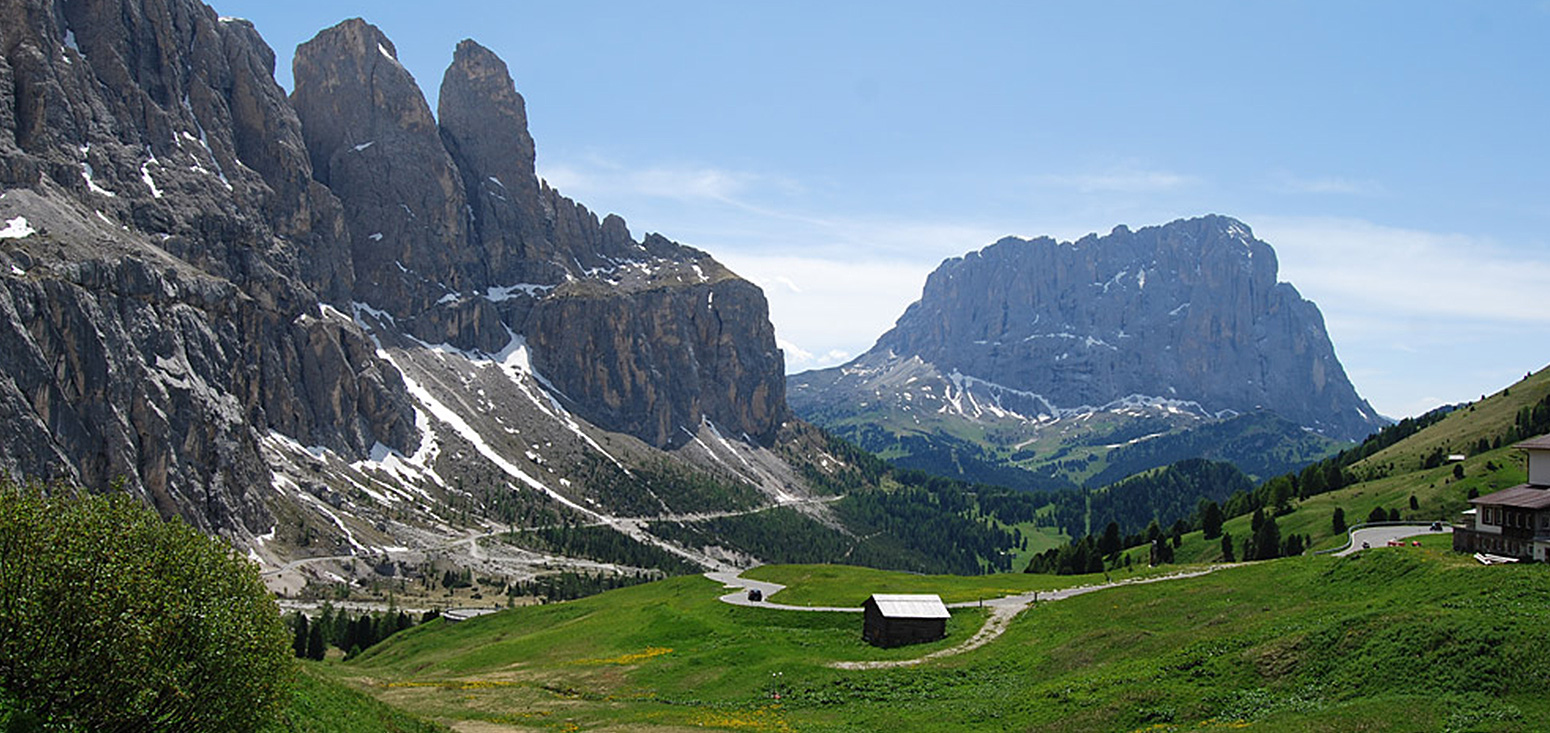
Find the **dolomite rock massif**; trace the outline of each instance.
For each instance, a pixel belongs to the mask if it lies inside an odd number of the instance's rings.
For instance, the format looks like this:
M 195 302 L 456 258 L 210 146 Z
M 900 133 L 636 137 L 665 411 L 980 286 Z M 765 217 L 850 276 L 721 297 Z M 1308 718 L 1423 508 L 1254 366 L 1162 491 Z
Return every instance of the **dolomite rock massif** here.
M 984 445 L 1026 451 L 1045 434 L 1079 445 L 1070 417 L 1099 425 L 1094 448 L 1238 415 L 1267 411 L 1299 427 L 1338 440 L 1359 440 L 1384 423 L 1347 380 L 1317 309 L 1288 283 L 1278 282 L 1276 253 L 1240 222 L 1224 216 L 1207 216 L 1134 231 L 1119 226 L 1106 236 L 1090 235 L 1076 242 L 1006 238 L 982 250 L 945 261 L 928 277 L 922 294 L 868 352 L 842 367 L 796 375 L 790 379 L 793 410 L 823 426 L 845 427 L 875 451 L 888 439 L 869 427 L 893 426 L 882 432 L 966 434 L 937 422 L 996 424 Z M 1139 432 L 1091 418 L 1099 413 L 1144 420 L 1148 428 Z
M 769 444 L 784 416 L 783 367 L 762 293 L 705 254 L 654 235 L 637 242 L 617 215 L 602 220 L 541 182 L 534 173 L 534 144 L 527 132 L 525 106 L 500 58 L 470 40 L 460 44 L 442 82 L 438 125 L 409 73 L 394 59 L 392 43 L 364 21 L 351 20 L 325 31 L 298 49 L 292 102 L 302 122 L 315 177 L 339 197 L 352 241 L 356 300 L 368 302 L 424 341 L 497 352 L 515 331 L 533 347 L 534 365 L 583 415 L 600 427 L 632 434 L 662 449 L 680 445 L 704 417 L 729 432 Z
M 783 369 L 762 293 L 704 253 L 651 234 L 637 241 L 619 216 L 599 218 L 537 178 L 523 100 L 499 57 L 470 40 L 459 45 L 444 78 L 436 117 L 386 37 L 361 19 L 325 30 L 295 53 L 295 91 L 288 96 L 274 81 L 275 57 L 250 24 L 189 0 L 0 1 L 0 373 L 0 464 L 15 477 L 62 478 L 99 491 L 119 483 L 163 511 L 230 538 L 265 563 L 326 553 L 391 559 L 498 513 L 509 523 L 527 515 L 610 521 L 624 507 L 669 510 L 632 466 L 651 465 L 655 476 L 700 471 L 788 496 L 803 489 L 769 450 L 786 420 Z

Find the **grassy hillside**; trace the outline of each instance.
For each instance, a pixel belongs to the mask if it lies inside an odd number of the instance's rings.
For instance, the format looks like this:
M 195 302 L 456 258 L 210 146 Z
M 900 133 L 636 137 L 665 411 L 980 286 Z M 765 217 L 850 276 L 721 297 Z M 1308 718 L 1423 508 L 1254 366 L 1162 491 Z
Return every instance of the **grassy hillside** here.
M 1477 444 L 1482 437 L 1494 443 L 1503 438 L 1512 426 L 1519 411 L 1550 397 L 1550 367 L 1546 367 L 1516 383 L 1450 414 L 1439 423 L 1358 463 L 1356 468 L 1376 470 L 1380 466 L 1394 466 L 1392 472 L 1404 472 L 1420 468 L 1425 457 L 1433 452 L 1475 454 Z
M 979 608 L 955 610 L 946 640 L 920 647 L 878 651 L 860 641 L 860 615 L 730 607 L 714 600 L 723 590 L 701 576 L 676 578 L 568 603 L 517 609 L 459 624 L 435 623 L 400 634 L 354 661 L 312 667 L 379 700 L 461 729 L 486 731 L 595 730 L 911 731 L 1018 730 L 1409 730 L 1530 731 L 1550 716 L 1550 635 L 1550 566 L 1482 566 L 1450 552 L 1447 536 L 1434 535 L 1420 548 L 1379 548 L 1348 558 L 1309 556 L 1233 566 L 1207 576 L 1111 589 L 1027 609 L 997 639 L 973 651 L 898 669 L 838 670 L 829 662 L 908 659 L 956 645 L 973 635 L 988 616 Z M 1339 544 L 1330 519 L 1337 506 L 1354 525 L 1376 507 L 1418 520 L 1453 519 L 1472 490 L 1482 494 L 1522 482 L 1524 468 L 1506 438 L 1523 410 L 1550 396 L 1550 372 L 1542 372 L 1481 402 L 1461 408 L 1353 466 L 1350 473 L 1370 479 L 1299 501 L 1277 520 L 1283 534 L 1309 534 L 1317 547 Z M 1093 583 L 1098 576 L 931 576 L 832 566 L 773 566 L 751 571 L 755 577 L 791 585 L 774 600 L 801 605 L 853 605 L 872 592 L 936 592 L 951 601 Z M 1221 544 L 1193 532 L 1178 550 L 1179 560 L 1216 561 Z M 1461 464 L 1423 468 L 1439 450 L 1469 455 Z M 1239 542 L 1250 533 L 1246 515 L 1223 525 Z
M 1028 490 L 1054 490 L 1104 486 L 1144 471 L 1194 457 L 1233 463 L 1256 480 L 1263 480 L 1337 453 L 1351 444 L 1327 438 L 1267 411 L 1256 412 L 1220 421 L 1172 421 L 1156 417 L 1137 418 L 1114 412 L 1099 412 L 1079 418 L 1035 426 L 988 417 L 976 422 L 947 414 L 922 414 L 907 405 L 903 412 L 880 403 L 838 419 L 820 411 L 807 413 L 803 417 L 899 466 L 955 478 Z
M 409 713 L 392 707 L 318 673 L 319 665 L 306 664 L 298 674 L 291 698 L 284 711 L 280 722 L 266 729 L 264 733 L 441 733 L 449 730 L 445 726 L 425 721 Z
M 1397 509 L 1402 520 L 1454 522 L 1467 507 L 1470 491 L 1483 495 L 1522 483 L 1527 477 L 1521 452 L 1510 448 L 1514 438 L 1511 433 L 1520 412 L 1550 398 L 1550 366 L 1511 386 L 1451 412 L 1438 421 L 1352 465 L 1347 471 L 1355 477 L 1374 477 L 1343 488 L 1294 502 L 1293 511 L 1276 519 L 1283 537 L 1293 533 L 1311 536 L 1314 550 L 1342 546 L 1346 535 L 1332 531 L 1334 510 L 1340 507 L 1349 526 L 1365 521 L 1374 508 Z M 1180 562 L 1214 562 L 1222 558 L 1219 539 L 1205 540 L 1199 531 L 1186 534 L 1176 556 Z M 1223 526 L 1239 545 L 1250 533 L 1250 516 L 1229 519 Z M 1429 456 L 1465 454 L 1463 462 L 1425 467 Z M 1144 550 L 1131 550 L 1132 560 L 1145 560 Z M 1416 509 L 1410 508 L 1411 497 L 1415 499 Z M 1482 442 L 1490 449 L 1480 452 Z
M 1060 576 L 1017 573 L 970 576 L 905 574 L 861 567 L 830 565 L 775 565 L 755 568 L 746 572 L 744 577 L 783 584 L 789 587 L 770 599 L 781 604 L 808 606 L 860 606 L 872 593 L 935 593 L 947 603 L 967 602 L 1038 591 L 1054 590 L 1103 581 L 1103 576 Z M 1115 581 L 1177 572 L 1177 568 L 1148 568 L 1141 565 L 1114 571 L 1110 576 Z
M 869 730 L 1222 730 L 1250 725 L 1257 730 L 1527 730 L 1550 715 L 1550 699 L 1541 694 L 1550 677 L 1550 568 L 1540 565 L 1483 567 L 1438 548 L 1378 549 L 1352 558 L 1302 557 L 1234 567 L 1204 577 L 1102 591 L 1025 610 L 1002 637 L 975 651 L 907 668 L 851 671 L 826 668 L 828 661 L 908 658 L 959 642 L 985 618 L 976 608 L 954 614 L 947 641 L 885 652 L 861 643 L 857 614 L 784 612 L 720 605 L 717 585 L 698 577 L 672 579 L 564 604 L 518 609 L 460 624 L 436 624 L 407 631 L 351 663 L 326 666 L 327 672 L 385 701 L 452 724 L 479 730 L 691 730 L 820 731 Z M 816 579 L 819 585 L 878 584 L 899 579 L 858 573 L 821 581 L 819 568 L 765 570 L 778 580 Z

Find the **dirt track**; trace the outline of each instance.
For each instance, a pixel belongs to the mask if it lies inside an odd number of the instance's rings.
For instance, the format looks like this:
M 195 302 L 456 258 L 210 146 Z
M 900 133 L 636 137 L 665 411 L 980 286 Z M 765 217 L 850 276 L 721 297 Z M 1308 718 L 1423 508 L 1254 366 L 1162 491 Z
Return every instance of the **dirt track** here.
M 1200 570 L 1147 578 L 1135 579 L 1050 591 L 1034 592 L 979 602 L 949 604 L 949 608 L 987 607 L 991 612 L 985 623 L 971 638 L 960 644 L 915 658 L 902 660 L 851 662 L 833 662 L 828 666 L 840 669 L 878 669 L 914 666 L 933 659 L 962 654 L 985 645 L 1003 634 L 1017 615 L 1035 603 L 1057 601 L 1088 593 L 1124 586 L 1168 581 L 1201 576 L 1232 565 L 1213 565 Z M 735 605 L 769 608 L 773 610 L 808 612 L 861 612 L 860 608 L 813 607 L 793 606 L 768 602 L 769 597 L 786 587 L 778 584 L 742 578 L 739 573 L 711 572 L 705 576 L 739 591 L 720 596 L 721 601 Z M 766 601 L 747 601 L 746 591 L 750 589 L 760 589 Z

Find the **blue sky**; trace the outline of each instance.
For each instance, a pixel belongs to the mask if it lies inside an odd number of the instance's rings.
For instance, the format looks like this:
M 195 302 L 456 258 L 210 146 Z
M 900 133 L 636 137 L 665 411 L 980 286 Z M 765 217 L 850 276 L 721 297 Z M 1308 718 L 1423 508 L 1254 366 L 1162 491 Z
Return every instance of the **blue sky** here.
M 473 37 L 505 58 L 527 103 L 541 176 L 597 212 L 624 215 L 637 237 L 651 230 L 710 252 L 765 289 L 791 371 L 839 363 L 863 351 L 897 318 L 938 263 L 1010 234 L 1071 239 L 1124 224 L 1135 228 L 1213 212 L 1238 217 L 1278 251 L 1282 278 L 1320 306 L 1339 355 L 1357 389 L 1383 414 L 1398 417 L 1491 392 L 1550 362 L 1550 43 L 1550 2 L 1224 2 L 942 3 L 440 2 L 248 1 L 215 3 L 218 13 L 250 18 L 277 52 L 279 81 L 289 89 L 293 47 L 327 26 L 356 15 L 382 27 L 432 102 L 457 40 Z

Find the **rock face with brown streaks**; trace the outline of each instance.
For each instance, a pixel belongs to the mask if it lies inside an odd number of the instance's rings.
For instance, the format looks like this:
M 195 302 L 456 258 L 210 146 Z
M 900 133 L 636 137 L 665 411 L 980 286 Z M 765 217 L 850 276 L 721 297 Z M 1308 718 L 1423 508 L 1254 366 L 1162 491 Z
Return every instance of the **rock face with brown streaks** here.
M 928 277 L 922 296 L 856 365 L 916 358 L 957 381 L 985 382 L 1029 404 L 1027 416 L 1139 400 L 1180 403 L 1210 415 L 1268 410 L 1333 438 L 1357 441 L 1384 423 L 1345 377 L 1317 308 L 1288 283 L 1278 282 L 1276 253 L 1240 222 L 1224 216 L 1207 216 L 1134 231 L 1120 226 L 1105 236 L 1090 235 L 1076 242 L 1006 238 L 982 250 L 945 261 Z M 849 382 L 847 366 L 804 375 L 799 410 L 837 402 L 830 388 Z
M 345 319 L 326 317 L 317 299 L 346 296 L 354 285 L 347 236 L 337 200 L 312 177 L 296 116 L 273 79 L 274 56 L 247 22 L 219 20 L 208 7 L 178 0 L 59 3 L 13 0 L 0 5 L 0 168 L 0 219 L 26 221 L 30 235 L 0 240 L 0 412 L 0 463 L 17 475 L 68 478 L 98 489 L 119 481 L 167 514 L 180 514 L 198 526 L 239 538 L 264 533 L 274 523 L 258 491 L 272 480 L 257 445 L 270 430 L 347 454 L 364 454 L 377 442 L 410 451 L 417 442 L 413 413 L 397 373 L 379 361 L 359 330 Z
M 392 44 L 369 24 L 353 19 L 323 32 L 298 49 L 292 100 L 300 116 L 316 176 L 340 197 L 355 244 L 355 299 L 391 314 L 395 322 L 422 340 L 496 352 L 516 333 L 533 347 L 533 362 L 575 410 L 600 427 L 630 433 L 658 447 L 674 447 L 689 439 L 704 419 L 733 435 L 769 444 L 785 416 L 783 362 L 775 343 L 762 293 L 705 254 L 654 235 L 637 242 L 617 215 L 602 219 L 543 183 L 535 173 L 535 146 L 528 132 L 525 105 L 502 60 L 472 40 L 460 43 L 440 86 L 439 123 L 433 122 L 418 87 L 394 58 Z
M 16 476 L 66 478 L 100 490 L 119 482 L 161 510 L 249 544 L 286 520 L 283 496 L 330 495 L 301 477 L 276 475 L 264 456 L 277 444 L 348 463 L 392 451 L 408 455 L 427 439 L 407 384 L 356 318 L 426 341 L 493 353 L 524 337 L 556 393 L 579 416 L 662 447 L 677 446 L 708 419 L 729 435 L 770 443 L 785 415 L 782 366 L 761 293 L 702 253 L 653 235 L 637 242 L 619 217 L 599 218 L 538 180 L 522 99 L 500 59 L 471 41 L 460 45 L 444 82 L 439 125 L 388 39 L 360 19 L 339 24 L 297 50 L 294 93 L 288 97 L 273 80 L 275 56 L 247 21 L 223 18 L 192 0 L 0 0 L 0 369 L 0 467 Z

